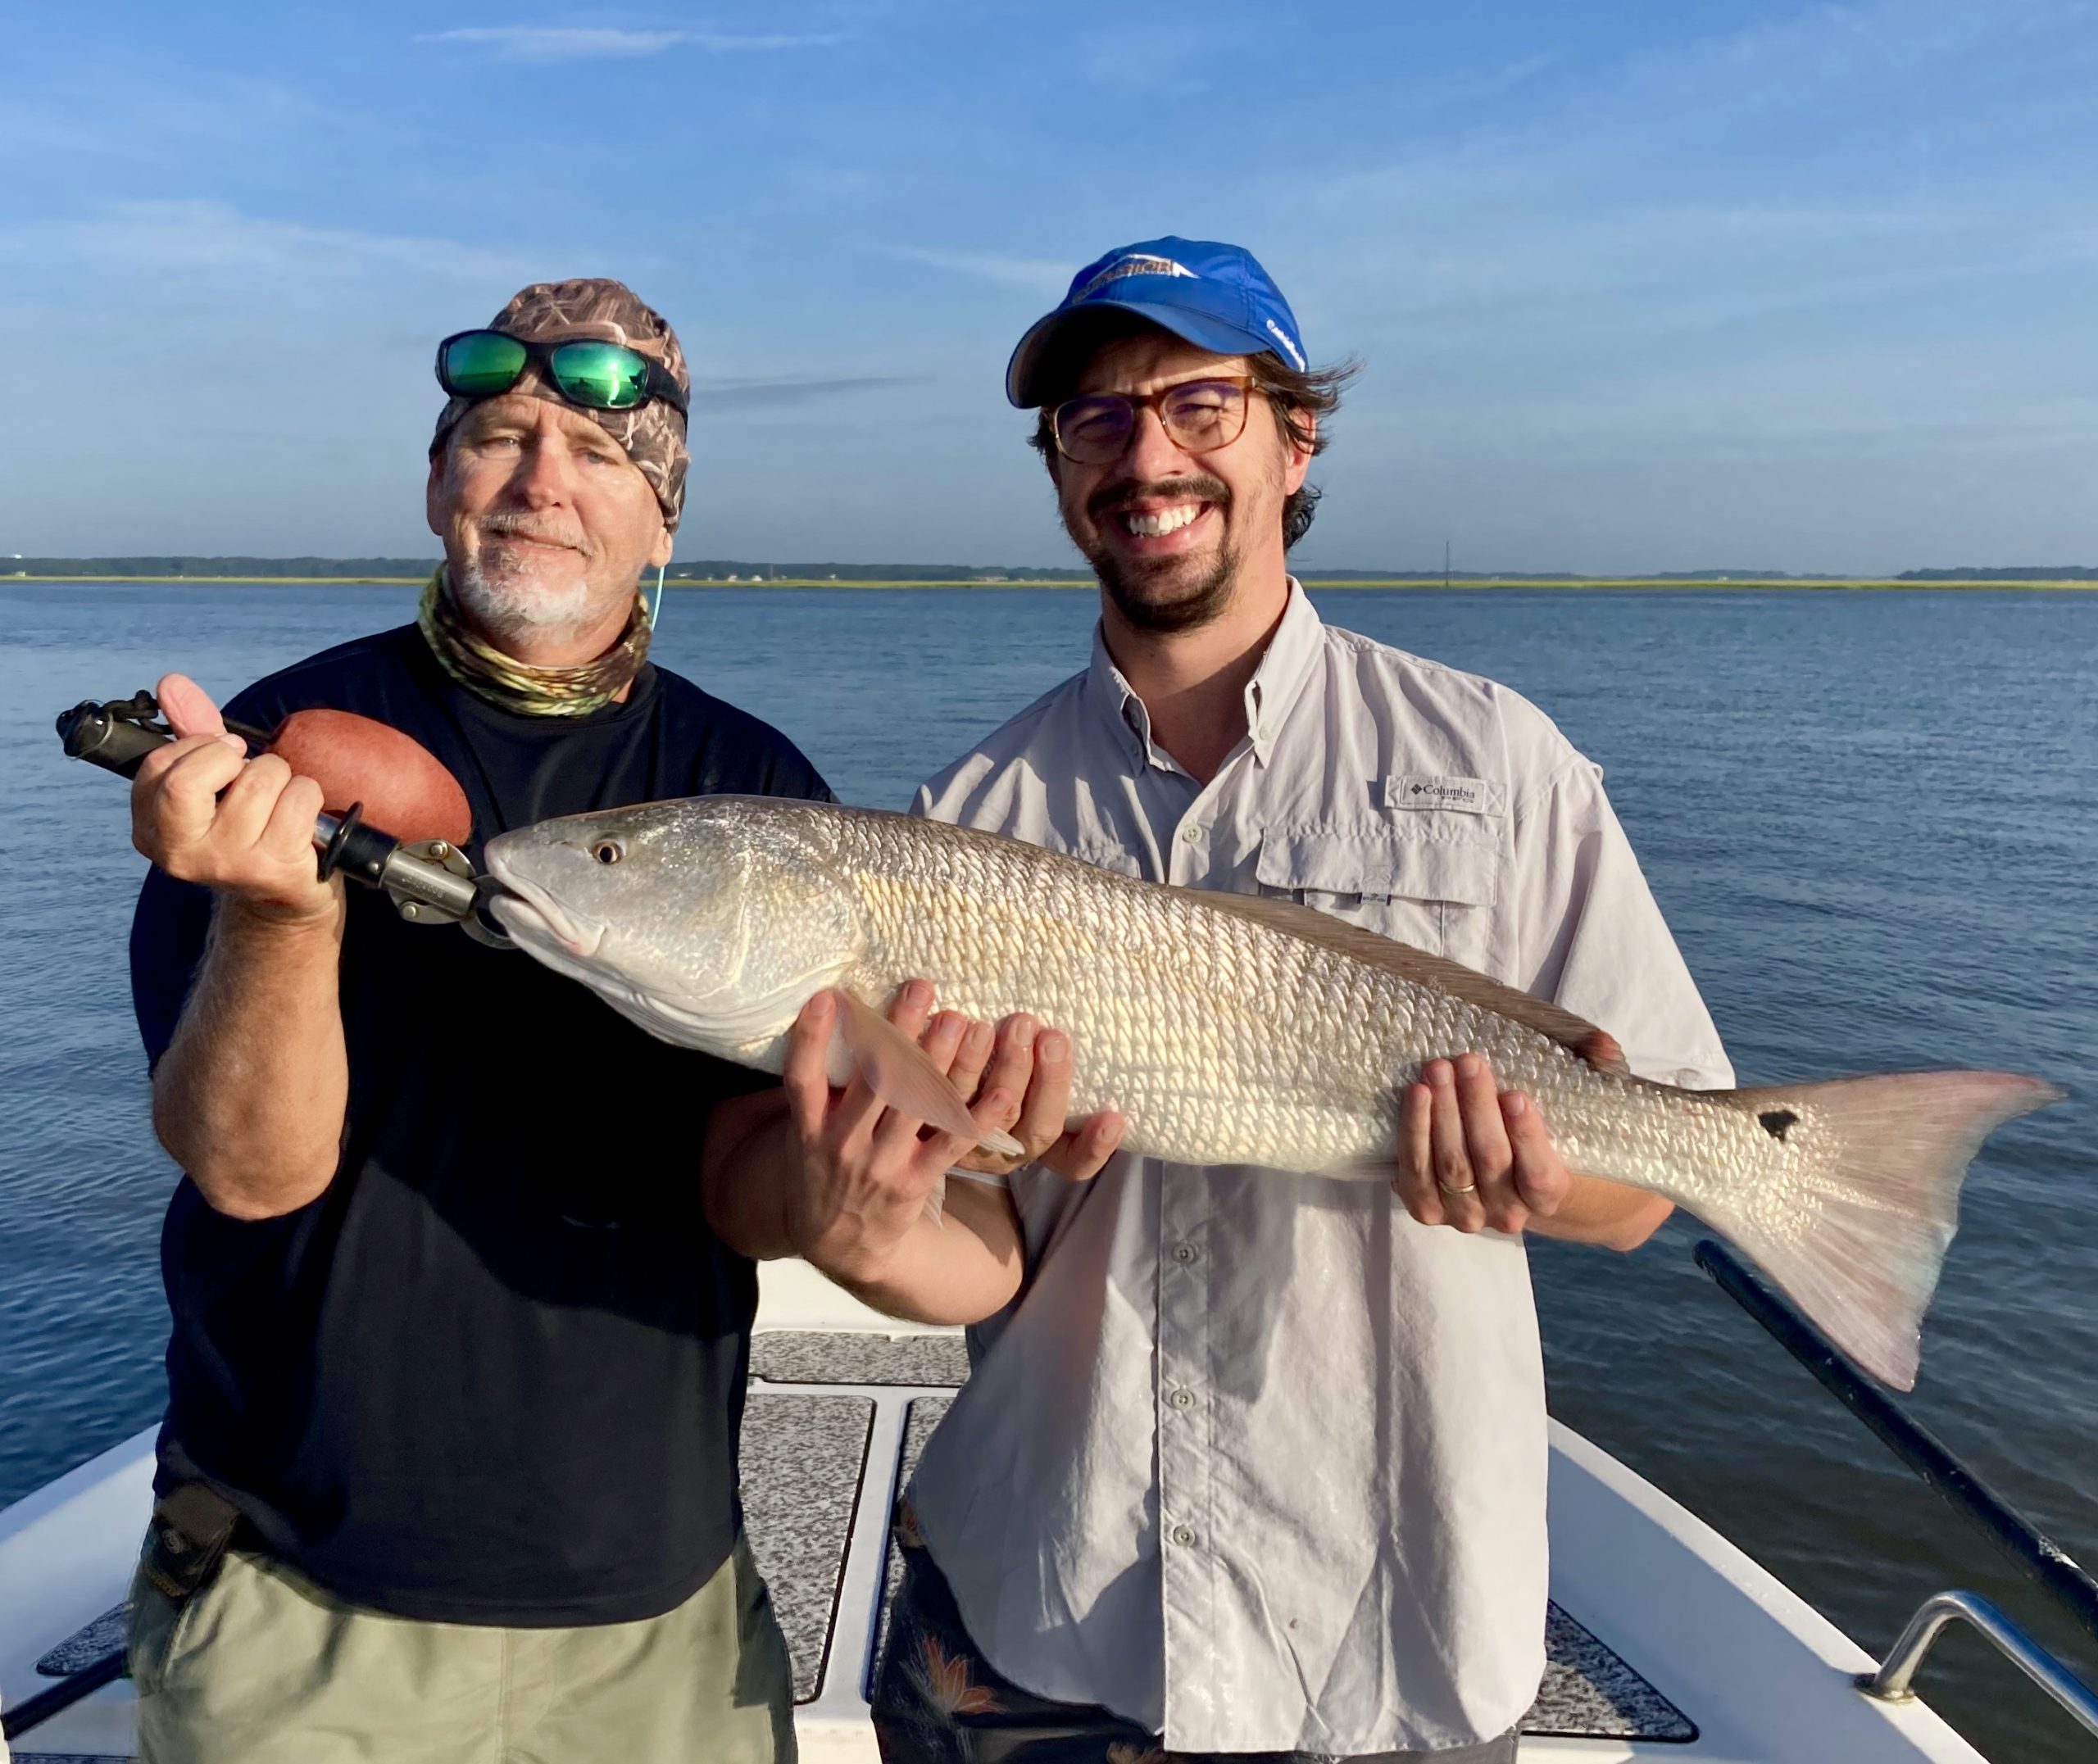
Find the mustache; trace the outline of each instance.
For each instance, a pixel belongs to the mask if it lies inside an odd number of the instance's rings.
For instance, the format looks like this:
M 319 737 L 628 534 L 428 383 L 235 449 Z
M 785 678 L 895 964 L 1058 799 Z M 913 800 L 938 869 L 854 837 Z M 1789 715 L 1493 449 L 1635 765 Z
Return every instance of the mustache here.
M 1206 474 L 1195 474 L 1156 480 L 1119 479 L 1104 487 L 1088 500 L 1087 510 L 1096 522 L 1120 512 L 1140 501 L 1200 500 L 1228 509 L 1233 498 L 1228 487 L 1220 479 Z
M 525 514 L 496 512 L 484 517 L 478 524 L 483 537 L 512 537 L 538 543 L 559 546 L 576 551 L 587 559 L 593 556 L 594 549 L 579 524 L 561 522 L 550 522 Z

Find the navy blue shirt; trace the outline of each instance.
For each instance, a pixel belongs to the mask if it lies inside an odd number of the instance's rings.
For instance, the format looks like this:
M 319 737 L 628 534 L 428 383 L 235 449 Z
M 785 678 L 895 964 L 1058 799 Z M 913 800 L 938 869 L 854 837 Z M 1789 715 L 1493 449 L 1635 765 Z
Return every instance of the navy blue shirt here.
M 352 886 L 339 986 L 350 1077 L 341 1163 L 327 1190 L 291 1214 L 247 1222 L 216 1212 L 185 1177 L 165 1223 L 161 1264 L 173 1318 L 159 1485 L 202 1476 L 231 1498 L 270 1550 L 345 1600 L 420 1620 L 532 1626 L 626 1621 L 661 1614 L 690 1595 L 727 1558 L 740 1529 L 736 1454 L 756 1290 L 754 1265 L 713 1236 L 701 1205 L 699 1152 L 714 1103 L 776 1081 L 654 1040 L 579 986 L 522 955 L 478 945 L 455 927 L 407 923 L 381 893 Z M 580 719 L 527 719 L 491 707 L 451 682 L 412 625 L 333 649 L 259 682 L 228 705 L 229 715 L 268 728 L 297 709 L 325 706 L 369 715 L 411 734 L 456 774 L 473 809 L 475 841 L 538 819 L 642 801 L 724 791 L 829 800 L 811 764 L 777 732 L 670 673 L 644 667 L 627 702 Z M 208 933 L 209 893 L 153 872 L 141 894 L 130 945 L 135 1008 L 149 1059 L 168 1047 Z

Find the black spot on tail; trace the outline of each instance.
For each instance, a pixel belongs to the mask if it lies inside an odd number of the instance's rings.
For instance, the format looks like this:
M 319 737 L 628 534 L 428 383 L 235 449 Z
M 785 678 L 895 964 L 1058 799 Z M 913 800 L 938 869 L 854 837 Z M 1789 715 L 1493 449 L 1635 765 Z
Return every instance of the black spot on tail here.
M 1774 1138 L 1784 1141 L 1789 1130 L 1800 1118 L 1796 1113 L 1782 1109 L 1764 1112 L 1758 1116 L 1759 1123 Z

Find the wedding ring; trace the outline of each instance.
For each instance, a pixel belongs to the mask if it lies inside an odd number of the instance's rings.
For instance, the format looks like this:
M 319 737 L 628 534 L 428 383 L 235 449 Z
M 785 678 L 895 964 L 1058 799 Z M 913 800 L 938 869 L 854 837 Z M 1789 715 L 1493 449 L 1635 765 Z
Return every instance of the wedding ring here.
M 1460 1187 L 1452 1187 L 1438 1181 L 1437 1186 L 1442 1192 L 1455 1195 L 1469 1195 L 1476 1191 L 1477 1186 L 1475 1182 Z

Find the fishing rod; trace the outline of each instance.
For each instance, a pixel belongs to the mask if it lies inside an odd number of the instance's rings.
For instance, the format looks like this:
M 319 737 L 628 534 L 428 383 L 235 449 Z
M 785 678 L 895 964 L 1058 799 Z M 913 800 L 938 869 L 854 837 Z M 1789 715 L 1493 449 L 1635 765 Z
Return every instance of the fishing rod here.
M 338 874 L 386 893 L 403 918 L 417 923 L 456 923 L 477 942 L 502 950 L 515 946 L 485 910 L 489 899 L 502 889 L 494 877 L 478 874 L 468 857 L 453 842 L 438 838 L 406 842 L 362 821 L 362 804 L 354 801 L 341 814 L 324 812 L 316 818 L 314 837 L 320 879 Z M 84 701 L 57 715 L 57 728 L 67 755 L 129 779 L 150 754 L 178 739 L 153 696 L 143 689 L 129 700 Z M 271 740 L 269 732 L 228 720 L 225 728 L 258 750 Z

